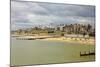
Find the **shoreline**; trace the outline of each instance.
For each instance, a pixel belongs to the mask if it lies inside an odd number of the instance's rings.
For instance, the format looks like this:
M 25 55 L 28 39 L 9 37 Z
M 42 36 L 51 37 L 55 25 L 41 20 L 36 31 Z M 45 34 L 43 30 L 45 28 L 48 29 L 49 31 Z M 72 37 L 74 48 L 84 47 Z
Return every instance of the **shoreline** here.
M 80 43 L 86 45 L 95 45 L 95 39 L 93 38 L 87 38 L 89 39 L 83 38 L 78 38 L 72 37 L 74 38 L 70 37 L 61 37 L 57 38 L 47 38 L 42 40 L 47 40 L 56 41 L 54 40 L 58 41 L 69 42 L 76 43 Z
M 58 41 L 66 42 L 79 43 L 86 45 L 95 45 L 95 38 L 90 38 L 76 37 L 67 37 L 61 36 L 57 37 L 49 36 L 11 36 L 14 37 L 20 40 L 22 39 L 25 40 L 23 39 L 30 40 L 28 39 L 33 40 L 40 39 L 41 40 L 45 40 Z

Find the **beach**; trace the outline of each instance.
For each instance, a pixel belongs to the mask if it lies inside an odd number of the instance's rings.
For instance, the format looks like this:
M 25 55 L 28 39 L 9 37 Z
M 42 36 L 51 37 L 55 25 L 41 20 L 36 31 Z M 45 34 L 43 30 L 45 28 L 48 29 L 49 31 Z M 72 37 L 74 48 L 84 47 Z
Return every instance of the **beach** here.
M 47 38 L 42 40 L 49 40 L 56 41 L 54 40 L 59 41 L 70 42 L 74 43 L 75 42 L 88 45 L 94 45 L 95 43 L 95 39 L 93 38 L 80 38 L 76 37 L 78 38 L 70 37 L 60 37 L 56 38 Z
M 21 40 L 36 40 L 37 39 L 46 40 L 50 41 L 48 40 L 55 41 L 59 41 L 66 42 L 70 42 L 75 43 L 73 42 L 78 43 L 79 43 L 87 45 L 94 45 L 95 43 L 95 38 L 93 37 L 86 38 L 82 37 L 71 37 L 57 36 L 37 36 L 39 35 L 35 36 L 20 36 L 16 35 L 18 36 L 12 36 L 14 37 Z

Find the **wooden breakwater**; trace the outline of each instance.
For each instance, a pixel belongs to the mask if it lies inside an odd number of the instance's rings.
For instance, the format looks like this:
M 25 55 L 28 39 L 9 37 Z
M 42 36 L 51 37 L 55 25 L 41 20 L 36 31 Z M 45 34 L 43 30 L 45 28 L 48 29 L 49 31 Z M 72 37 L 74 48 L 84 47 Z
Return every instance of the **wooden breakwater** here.
M 93 50 L 89 51 L 82 51 L 80 52 L 80 56 L 84 56 L 95 55 L 95 51 Z
M 35 38 L 15 38 L 18 40 L 35 40 Z
M 45 37 L 41 36 L 36 36 L 38 37 L 30 36 L 25 36 L 23 37 L 16 37 L 17 40 L 32 40 L 41 39 L 52 38 L 51 36 L 43 36 Z

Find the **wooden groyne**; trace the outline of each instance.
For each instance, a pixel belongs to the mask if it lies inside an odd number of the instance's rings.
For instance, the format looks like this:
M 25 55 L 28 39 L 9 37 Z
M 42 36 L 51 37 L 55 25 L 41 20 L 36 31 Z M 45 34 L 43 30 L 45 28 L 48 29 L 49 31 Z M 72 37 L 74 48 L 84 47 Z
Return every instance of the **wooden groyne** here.
M 35 40 L 35 38 L 15 38 L 18 40 Z
M 33 37 L 27 36 L 29 37 L 25 36 L 23 37 L 16 37 L 17 40 L 32 40 L 41 39 L 52 38 L 51 36 L 47 36 L 43 37 L 41 36 L 37 37 L 39 36 L 35 37 Z
M 95 55 L 95 51 L 93 50 L 91 51 L 82 51 L 80 52 L 80 56 L 84 56 Z

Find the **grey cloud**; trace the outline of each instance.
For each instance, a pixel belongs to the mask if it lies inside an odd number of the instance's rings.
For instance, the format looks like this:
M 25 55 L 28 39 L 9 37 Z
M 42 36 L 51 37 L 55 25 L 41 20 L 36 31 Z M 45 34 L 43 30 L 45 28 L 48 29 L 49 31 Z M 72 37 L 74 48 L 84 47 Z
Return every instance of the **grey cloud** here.
M 32 27 L 32 26 L 41 24 L 44 25 L 51 23 L 56 23 L 54 24 L 62 23 L 66 24 L 67 23 L 75 23 L 79 22 L 78 23 L 82 22 L 85 23 L 85 22 L 90 23 L 94 23 L 95 21 L 94 22 L 95 14 L 95 8 L 94 6 L 78 5 L 61 4 L 43 3 L 29 2 L 24 2 L 16 1 L 18 2 L 12 1 L 11 4 L 11 18 L 12 28 L 15 29 L 23 28 Z
M 71 5 L 67 4 L 69 5 L 65 4 L 58 4 L 60 5 L 56 4 L 44 3 L 46 4 L 42 3 L 38 4 L 49 11 L 47 12 L 54 14 L 54 15 L 58 15 L 63 16 L 63 15 L 70 16 L 75 16 L 88 17 L 94 17 L 95 15 L 95 6 L 91 6 L 87 5 L 89 6 L 83 5 Z

